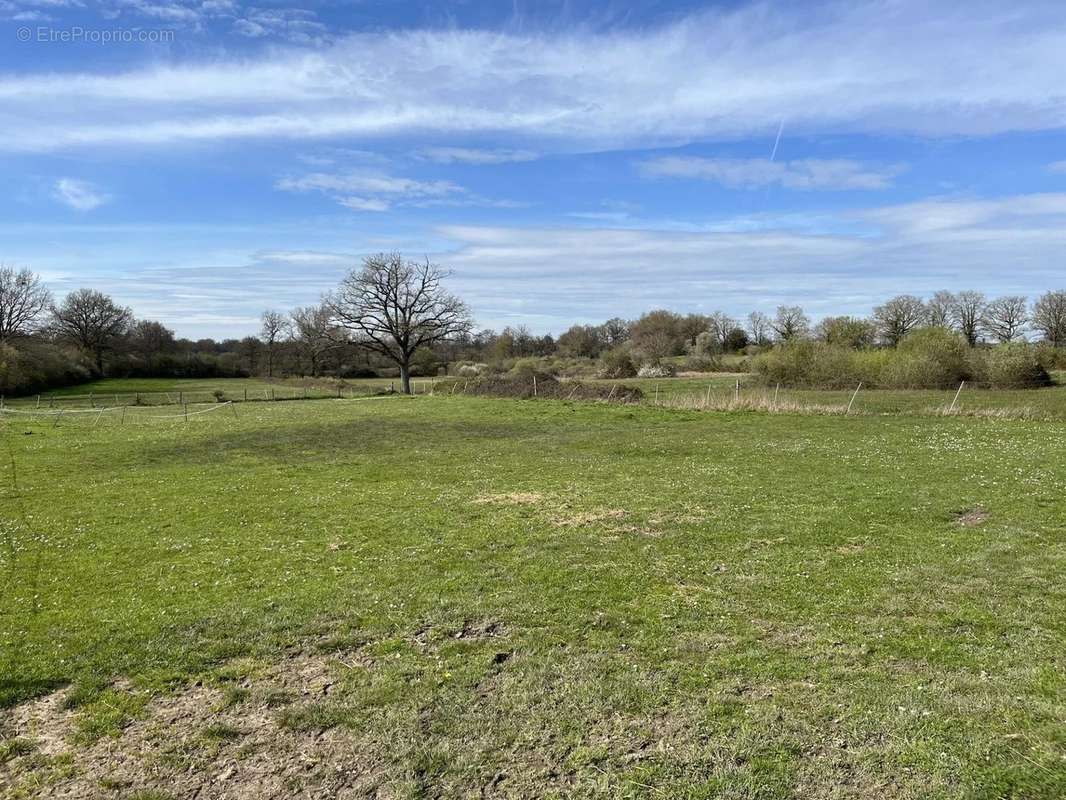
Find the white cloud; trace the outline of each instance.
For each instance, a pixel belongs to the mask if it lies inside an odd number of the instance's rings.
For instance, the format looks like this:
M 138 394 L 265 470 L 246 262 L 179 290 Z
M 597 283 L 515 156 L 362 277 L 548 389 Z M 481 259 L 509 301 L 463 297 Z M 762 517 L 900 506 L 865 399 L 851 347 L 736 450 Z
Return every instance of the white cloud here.
M 1066 20 L 1058 3 L 1043 1 L 1007 6 L 987 0 L 963 4 L 868 1 L 857 3 L 755 5 L 700 13 L 661 27 L 598 32 L 577 28 L 563 35 L 449 29 L 360 34 L 313 48 L 273 49 L 259 56 L 111 72 L 11 74 L 0 80 L 0 123 L 7 132 L 0 148 L 17 151 L 271 137 L 310 138 L 367 137 L 430 132 L 440 136 L 508 132 L 541 142 L 547 148 L 606 148 L 773 135 L 784 118 L 791 134 L 867 132 L 930 135 L 977 135 L 1065 126 Z
M 1052 163 L 1048 165 L 1048 169 L 1053 172 L 1057 173 L 1066 174 L 1066 160 L 1060 160 Z
M 353 210 L 360 211 L 382 212 L 390 209 L 391 205 L 387 200 L 380 199 L 352 196 L 338 198 L 338 202 L 342 205 Z
M 88 182 L 63 177 L 55 182 L 53 193 L 54 199 L 78 211 L 87 211 L 92 210 L 106 203 L 111 199 L 108 195 L 100 192 Z
M 906 291 L 926 296 L 939 289 L 977 288 L 991 295 L 1022 294 L 1031 297 L 1062 285 L 1061 253 L 1066 250 L 1066 193 L 977 199 L 934 199 L 918 203 L 830 213 L 806 220 L 743 217 L 705 220 L 697 230 L 631 219 L 623 230 L 590 220 L 584 227 L 446 226 L 430 235 L 381 227 L 374 239 L 367 238 L 363 225 L 343 214 L 316 226 L 306 221 L 248 226 L 54 224 L 31 226 L 0 221 L 0 232 L 10 259 L 54 278 L 57 293 L 87 284 L 108 292 L 143 316 L 159 318 L 186 335 L 242 336 L 255 331 L 262 308 L 306 305 L 334 286 L 365 252 L 394 249 L 433 259 L 455 270 L 451 288 L 471 303 L 480 324 L 498 327 L 523 321 L 539 331 L 559 331 L 577 321 L 599 321 L 617 315 L 631 317 L 656 306 L 685 311 L 722 309 L 738 317 L 755 308 L 771 310 L 780 303 L 800 303 L 814 316 L 839 313 L 864 314 L 887 297 Z M 161 284 L 182 298 L 161 297 Z M 920 222 L 935 217 L 935 226 Z
M 768 159 L 728 159 L 685 156 L 665 156 L 641 162 L 638 167 L 646 175 L 654 177 L 688 178 L 713 181 L 732 188 L 753 188 L 776 184 L 786 188 L 805 190 L 840 190 L 861 189 L 868 190 L 889 188 L 894 176 L 900 172 L 900 167 L 879 168 L 844 159 L 823 160 L 809 159 L 787 161 L 772 161 Z
M 460 195 L 467 196 L 463 188 L 449 181 L 423 181 L 377 173 L 344 173 L 336 174 L 316 172 L 298 177 L 283 178 L 277 182 L 276 187 L 281 190 L 300 192 L 316 191 L 330 195 L 341 205 L 356 211 L 380 212 L 389 210 L 395 202 L 402 202 L 409 205 L 444 202 L 447 196 Z
M 418 151 L 417 155 L 421 158 L 439 163 L 498 164 L 502 163 L 531 161 L 538 158 L 539 154 L 534 151 L 517 149 L 484 149 L 457 147 L 429 147 Z

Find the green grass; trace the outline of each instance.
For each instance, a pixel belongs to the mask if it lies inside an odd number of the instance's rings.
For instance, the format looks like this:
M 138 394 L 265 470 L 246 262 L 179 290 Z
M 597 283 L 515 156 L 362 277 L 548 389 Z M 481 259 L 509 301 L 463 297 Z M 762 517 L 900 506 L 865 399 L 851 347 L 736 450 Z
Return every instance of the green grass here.
M 195 681 L 239 687 L 293 651 L 356 653 L 362 666 L 343 670 L 329 696 L 276 694 L 263 706 L 294 732 L 334 727 L 358 738 L 360 757 L 378 759 L 383 784 L 399 796 L 471 796 L 490 785 L 502 796 L 785 798 L 789 797 L 1056 798 L 1066 794 L 1066 424 L 1060 422 L 868 415 L 849 417 L 688 412 L 660 408 L 439 396 L 248 405 L 239 412 L 143 426 L 8 420 L 4 428 L 0 704 L 10 706 L 69 684 L 85 747 L 96 737 L 120 737 L 150 697 L 165 697 Z M 224 746 L 242 730 L 220 727 L 193 732 Z M 988 517 L 982 524 L 963 528 L 956 515 L 978 508 Z M 252 699 L 244 692 L 227 693 L 237 712 Z
M 384 378 L 356 379 L 345 380 L 339 388 L 334 380 L 305 378 L 301 379 L 269 380 L 256 378 L 177 379 L 171 378 L 105 378 L 40 394 L 7 399 L 6 404 L 14 408 L 43 410 L 144 405 L 161 405 L 182 403 L 199 404 L 216 402 L 216 392 L 221 392 L 224 400 L 250 401 L 328 398 L 340 395 L 346 397 L 375 394 L 399 386 L 399 380 Z M 413 379 L 420 391 L 425 391 L 430 379 Z

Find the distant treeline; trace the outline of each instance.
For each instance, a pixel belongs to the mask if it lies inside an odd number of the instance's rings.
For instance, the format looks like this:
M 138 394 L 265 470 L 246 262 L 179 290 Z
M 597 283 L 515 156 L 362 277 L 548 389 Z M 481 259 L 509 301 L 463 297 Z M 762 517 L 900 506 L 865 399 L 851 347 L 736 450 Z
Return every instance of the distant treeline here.
M 416 376 L 434 375 L 463 363 L 473 373 L 488 365 L 511 367 L 516 360 L 535 358 L 558 362 L 560 371 L 582 369 L 611 377 L 670 373 L 678 368 L 698 371 L 721 369 L 724 354 L 739 353 L 751 358 L 750 366 L 771 379 L 810 385 L 864 379 L 881 386 L 921 382 L 918 366 L 888 368 L 887 349 L 914 352 L 913 334 L 931 328 L 943 335 L 925 335 L 924 353 L 934 346 L 965 354 L 966 367 L 944 372 L 990 382 L 996 365 L 1008 356 L 975 356 L 968 352 L 1008 344 L 1014 361 L 1024 349 L 1028 363 L 1047 369 L 1066 367 L 1066 289 L 1046 293 L 1031 304 L 1023 296 L 988 298 L 976 291 L 939 292 L 927 300 L 901 294 L 876 307 L 869 317 L 832 316 L 814 323 L 799 306 L 779 306 L 773 315 L 755 311 L 741 321 L 724 313 L 684 314 L 655 309 L 632 321 L 616 317 L 598 325 L 574 325 L 557 336 L 533 334 L 523 326 L 466 333 L 415 353 L 410 370 Z M 334 320 L 327 304 L 263 313 L 259 334 L 238 339 L 180 339 L 160 322 L 138 318 L 107 295 L 91 289 L 72 291 L 57 304 L 37 274 L 0 266 L 0 392 L 11 395 L 39 391 L 102 376 L 143 377 L 332 376 L 344 378 L 396 375 L 396 365 L 368 348 Z M 1030 341 L 1041 346 L 1017 346 Z M 939 374 L 937 384 L 949 379 Z

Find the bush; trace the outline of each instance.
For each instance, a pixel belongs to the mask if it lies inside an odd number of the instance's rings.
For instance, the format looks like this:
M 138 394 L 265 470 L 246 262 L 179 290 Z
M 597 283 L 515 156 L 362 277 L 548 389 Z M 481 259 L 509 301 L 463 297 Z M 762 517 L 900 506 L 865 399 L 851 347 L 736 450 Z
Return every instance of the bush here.
M 455 374 L 460 377 L 469 378 L 476 377 L 483 373 L 487 368 L 485 364 L 465 363 L 461 363 L 455 370 Z
M 28 394 L 45 391 L 51 388 L 84 382 L 92 376 L 92 368 L 82 355 L 41 340 L 23 339 L 13 343 L 9 342 L 0 343 L 0 393 L 10 395 Z
M 1037 349 L 1027 344 L 1006 344 L 993 348 L 985 357 L 983 380 L 995 388 L 1032 388 L 1048 386 L 1052 383 L 1050 375 L 1041 362 Z
M 674 364 L 666 362 L 657 362 L 653 363 L 646 363 L 641 366 L 637 372 L 637 376 L 643 378 L 663 378 L 674 377 L 677 373 L 677 369 Z
M 551 375 L 535 372 L 523 372 L 498 376 L 484 376 L 468 382 L 456 382 L 460 392 L 468 394 L 526 399 L 536 397 L 541 398 L 581 400 L 607 400 L 624 403 L 637 402 L 643 398 L 643 394 L 639 388 L 617 385 L 600 385 L 574 381 L 562 382 Z
M 1036 345 L 1034 349 L 1038 360 L 1043 368 L 1048 371 L 1059 370 L 1066 370 L 1066 347 L 1056 347 L 1046 342 L 1042 342 Z
M 605 352 L 600 359 L 598 375 L 603 378 L 630 378 L 637 376 L 637 369 L 628 350 L 619 346 Z
M 694 372 L 715 372 L 722 371 L 722 364 L 718 359 L 708 355 L 691 355 L 682 361 L 681 368 L 683 371 Z
M 957 385 L 964 380 L 973 380 L 980 370 L 976 363 L 979 359 L 962 336 L 942 328 L 928 328 L 913 332 L 904 338 L 883 369 L 880 378 L 880 384 L 887 388 L 949 388 Z
M 962 337 L 942 329 L 927 329 L 910 334 L 896 349 L 856 350 L 843 346 L 810 341 L 790 342 L 759 354 L 752 361 L 752 368 L 766 383 L 790 386 L 842 389 L 853 387 L 860 382 L 871 388 L 950 388 L 965 380 L 982 379 L 990 368 L 985 352 L 971 349 Z M 1031 354 L 1025 357 L 1029 372 L 1021 366 L 1022 356 L 1003 357 L 998 380 L 1007 380 L 1007 371 L 1013 371 L 1010 380 L 1039 380 L 1041 376 L 1031 370 L 1036 357 Z

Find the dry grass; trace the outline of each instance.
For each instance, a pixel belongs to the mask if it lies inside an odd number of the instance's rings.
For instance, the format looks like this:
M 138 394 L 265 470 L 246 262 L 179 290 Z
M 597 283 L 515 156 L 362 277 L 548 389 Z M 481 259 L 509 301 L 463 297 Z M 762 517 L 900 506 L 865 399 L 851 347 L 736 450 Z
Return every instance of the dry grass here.
M 818 403 L 776 398 L 772 391 L 761 391 L 743 390 L 738 394 L 731 392 L 727 394 L 709 392 L 686 396 L 667 396 L 657 404 L 662 407 L 690 410 L 723 411 L 748 411 L 768 413 L 832 415 L 843 415 L 849 412 L 846 405 Z M 861 413 L 853 409 L 850 413 L 854 415 Z

